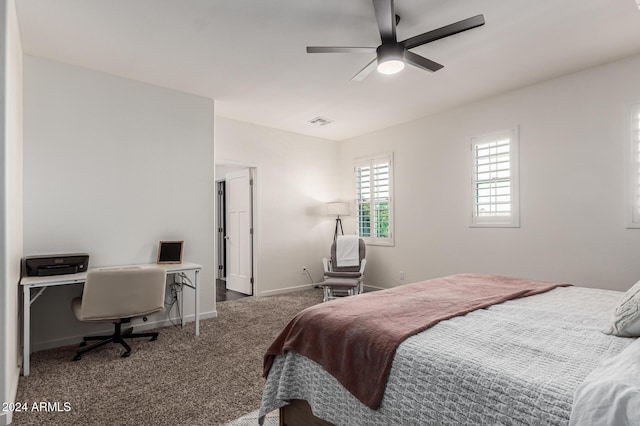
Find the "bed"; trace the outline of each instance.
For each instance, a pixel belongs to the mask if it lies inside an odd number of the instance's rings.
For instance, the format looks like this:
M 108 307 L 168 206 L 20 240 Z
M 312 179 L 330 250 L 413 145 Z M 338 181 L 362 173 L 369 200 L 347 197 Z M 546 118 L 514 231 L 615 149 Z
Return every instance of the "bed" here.
M 620 392 L 640 392 L 640 341 L 634 338 L 614 336 L 603 332 L 608 326 L 613 311 L 623 292 L 554 285 L 533 295 L 524 294 L 445 319 L 404 339 L 394 350 L 388 373 L 381 384 L 383 392 L 378 405 L 367 399 L 366 392 L 356 395 L 345 387 L 345 381 L 330 374 L 323 362 L 288 348 L 265 358 L 267 376 L 260 411 L 261 416 L 279 408 L 281 413 L 281 425 L 469 425 L 485 424 L 500 425 L 559 425 L 578 424 L 575 419 L 594 418 L 594 401 L 603 400 L 602 388 L 613 389 L 612 371 L 626 370 L 617 376 L 630 379 Z M 398 292 L 400 287 L 330 302 L 308 310 L 326 309 L 356 312 L 355 306 Z M 372 371 L 366 361 L 350 365 L 359 371 L 360 377 L 376 377 L 375 382 L 379 382 L 379 364 Z M 466 274 L 443 278 L 450 282 L 462 279 L 506 278 Z M 583 412 L 572 414 L 574 396 L 582 390 L 586 396 L 579 405 Z M 310 324 L 303 325 L 300 314 L 289 324 L 295 324 L 300 335 L 313 328 Z M 640 419 L 640 412 L 632 407 L 620 415 Z M 441 285 L 442 281 L 428 280 L 429 287 Z M 640 407 L 635 393 L 631 402 Z M 613 414 L 601 412 L 603 420 Z M 615 402 L 630 405 L 628 399 Z M 334 346 L 341 347 L 337 339 Z

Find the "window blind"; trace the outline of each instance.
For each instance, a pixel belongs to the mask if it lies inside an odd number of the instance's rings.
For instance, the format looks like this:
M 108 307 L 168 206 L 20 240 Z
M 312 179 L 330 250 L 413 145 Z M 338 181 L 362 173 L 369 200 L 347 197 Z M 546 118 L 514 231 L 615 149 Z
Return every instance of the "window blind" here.
M 392 226 L 391 180 L 392 160 L 390 154 L 377 157 L 358 160 L 355 165 L 356 181 L 356 201 L 358 216 L 358 234 L 369 243 L 390 244 L 392 240 Z
M 514 131 L 505 131 L 498 133 L 472 139 L 472 182 L 473 202 L 472 225 L 518 226 L 516 186 L 514 182 L 515 162 L 515 150 L 517 146 L 514 142 Z
M 510 156 L 510 140 L 508 138 L 475 145 L 475 169 L 476 193 L 475 208 L 477 216 L 493 216 L 498 215 L 503 216 L 511 214 Z

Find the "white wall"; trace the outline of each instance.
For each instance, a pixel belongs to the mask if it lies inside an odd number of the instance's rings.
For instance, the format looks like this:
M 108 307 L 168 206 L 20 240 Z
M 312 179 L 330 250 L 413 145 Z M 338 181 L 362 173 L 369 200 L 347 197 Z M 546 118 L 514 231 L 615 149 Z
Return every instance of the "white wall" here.
M 301 273 L 302 266 L 306 266 L 316 282 L 322 279 L 322 258 L 328 255 L 333 235 L 333 221 L 326 214 L 325 202 L 334 201 L 338 195 L 337 162 L 338 151 L 337 142 L 316 138 L 223 118 L 217 116 L 215 125 L 216 164 L 238 164 L 256 167 L 257 212 L 256 231 L 257 253 L 256 295 L 268 295 L 283 290 L 305 287 L 310 284 L 309 278 Z
M 570 282 L 578 285 L 624 290 L 640 279 L 640 230 L 626 229 L 625 158 L 630 131 L 625 125 L 630 103 L 640 101 L 640 57 L 634 57 L 521 89 L 412 122 L 349 140 L 340 145 L 342 198 L 353 198 L 352 162 L 355 157 L 393 150 L 395 158 L 395 247 L 369 247 L 366 280 L 367 284 L 385 287 L 456 273 L 479 272 Z M 489 229 L 469 228 L 470 167 L 469 146 L 471 137 L 515 126 L 520 125 L 520 187 L 521 227 L 516 229 Z M 344 222 L 351 233 L 356 229 L 352 216 Z M 405 281 L 398 280 L 400 270 L 405 271 Z
M 204 314 L 215 315 L 214 254 L 214 167 L 213 138 L 214 106 L 211 100 L 39 58 L 26 56 L 25 60 L 24 185 L 24 255 L 79 252 L 89 253 L 91 267 L 156 262 L 158 240 L 184 239 L 185 243 L 184 259 L 202 264 L 200 309 Z M 70 309 L 70 299 L 80 293 L 80 285 L 48 289 L 32 306 L 32 340 L 35 350 L 77 341 L 77 336 L 95 332 L 96 328 L 77 322 Z M 187 314 L 193 314 L 193 300 L 186 289 Z M 166 319 L 166 314 L 159 313 L 150 318 L 151 322 Z
M 14 0 L 4 1 L 0 12 L 2 25 L 2 79 L 3 84 L 2 121 L 3 147 L 1 155 L 0 168 L 3 172 L 2 186 L 0 190 L 0 215 L 2 222 L 0 229 L 0 270 L 2 279 L 0 305 L 0 378 L 0 401 L 14 401 L 19 377 L 19 355 L 20 351 L 18 282 L 20 278 L 20 260 L 23 248 L 22 217 L 22 81 L 22 49 Z M 0 424 L 9 424 L 13 418 L 10 412 L 0 412 Z

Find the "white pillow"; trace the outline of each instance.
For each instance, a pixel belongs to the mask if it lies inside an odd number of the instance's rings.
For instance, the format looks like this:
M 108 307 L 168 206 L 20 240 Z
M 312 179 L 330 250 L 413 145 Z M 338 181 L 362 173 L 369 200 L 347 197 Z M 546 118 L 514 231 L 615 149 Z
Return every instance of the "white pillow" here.
M 629 324 L 625 329 L 629 335 L 634 336 L 639 336 L 640 338 L 640 318 L 639 318 Z
M 604 360 L 589 374 L 575 392 L 570 417 L 569 426 L 608 426 L 612 425 L 621 426 L 636 426 L 640 417 L 640 339 L 637 339 L 620 353 Z
M 640 337 L 640 280 L 628 290 L 618 302 L 614 312 L 613 319 L 610 329 L 607 333 L 623 337 Z

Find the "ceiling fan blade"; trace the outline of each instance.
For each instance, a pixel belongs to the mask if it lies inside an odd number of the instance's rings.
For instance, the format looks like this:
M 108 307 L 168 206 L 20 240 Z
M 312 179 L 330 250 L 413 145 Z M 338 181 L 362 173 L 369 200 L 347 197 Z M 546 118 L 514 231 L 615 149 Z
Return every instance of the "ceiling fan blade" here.
M 361 81 L 376 68 L 377 62 L 377 58 L 375 58 L 371 61 L 367 65 L 351 78 L 351 81 Z
M 306 49 L 307 53 L 376 53 L 376 47 L 339 47 L 317 46 L 308 46 Z
M 396 19 L 393 0 L 373 0 L 373 4 L 377 22 L 382 42 L 384 44 L 397 42 L 396 31 Z
M 408 49 L 414 48 L 430 42 L 434 41 L 462 32 L 484 25 L 485 21 L 483 15 L 481 14 L 454 23 L 407 39 L 401 42 Z
M 415 66 L 422 69 L 429 71 L 434 72 L 444 67 L 442 65 L 409 51 L 405 51 L 405 62 Z

